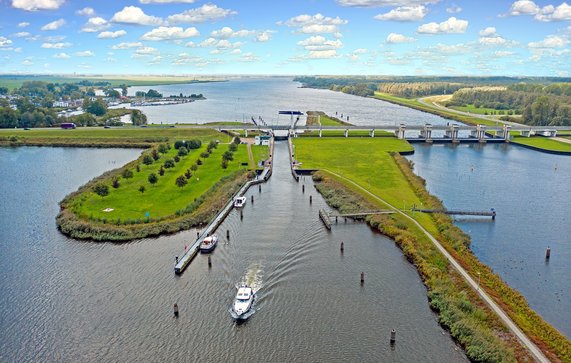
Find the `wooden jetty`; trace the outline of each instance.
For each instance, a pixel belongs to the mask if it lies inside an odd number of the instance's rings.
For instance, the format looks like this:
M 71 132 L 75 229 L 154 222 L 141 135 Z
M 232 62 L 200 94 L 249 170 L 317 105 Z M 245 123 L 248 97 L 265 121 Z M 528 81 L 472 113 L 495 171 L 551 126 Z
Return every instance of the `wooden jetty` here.
M 421 209 L 414 207 L 410 210 L 415 212 L 430 213 L 438 213 L 452 215 L 457 215 L 480 216 L 484 216 L 491 217 L 494 221 L 497 214 L 493 208 L 488 211 L 475 211 L 455 210 L 433 209 Z
M 335 218 L 336 223 L 338 217 L 350 218 L 354 218 L 363 217 L 369 215 L 392 214 L 396 212 L 392 210 L 377 210 L 365 211 L 350 213 L 346 213 L 342 214 L 338 213 L 327 213 L 324 209 L 320 209 L 319 214 L 320 219 L 322 220 L 327 229 L 331 230 L 331 218 Z

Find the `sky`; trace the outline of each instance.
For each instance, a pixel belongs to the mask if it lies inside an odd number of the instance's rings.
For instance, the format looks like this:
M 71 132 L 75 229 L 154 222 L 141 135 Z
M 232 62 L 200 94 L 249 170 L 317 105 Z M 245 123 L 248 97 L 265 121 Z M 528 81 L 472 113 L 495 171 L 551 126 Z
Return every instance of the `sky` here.
M 187 75 L 213 74 L 324 75 L 444 75 L 571 76 L 571 6 L 565 2 L 520 0 L 285 0 L 109 0 L 94 1 L 60 0 L 0 0 L 0 74 L 94 74 Z

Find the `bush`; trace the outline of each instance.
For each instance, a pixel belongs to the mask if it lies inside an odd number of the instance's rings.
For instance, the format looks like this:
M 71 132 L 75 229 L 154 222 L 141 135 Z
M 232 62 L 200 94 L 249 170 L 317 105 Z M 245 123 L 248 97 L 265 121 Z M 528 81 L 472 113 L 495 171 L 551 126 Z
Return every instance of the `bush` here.
M 186 174 L 184 174 L 187 179 L 190 179 L 192 176 L 192 174 L 189 168 L 185 173 Z
M 217 148 L 218 144 L 216 141 L 212 140 L 213 141 L 210 141 L 207 147 L 207 149 L 209 152 L 213 149 Z
M 228 151 L 227 151 L 222 155 L 222 159 L 226 161 L 231 161 L 233 160 L 233 156 L 232 152 Z
M 200 155 L 201 158 L 208 158 L 210 155 L 210 153 L 206 151 L 204 153 L 203 151 Z
M 234 144 L 237 145 L 241 143 L 241 139 L 239 137 L 235 137 L 233 141 Z
M 173 159 L 167 159 L 164 163 L 164 167 L 168 169 L 169 168 L 171 168 L 175 166 L 175 163 Z
M 177 154 L 174 158 L 174 162 L 177 163 L 180 161 L 180 158 Z
M 162 176 L 164 175 L 165 171 L 164 166 L 163 168 L 162 164 L 159 170 L 159 175 Z
M 157 150 L 158 149 L 153 149 L 152 152 L 152 157 L 156 162 L 160 157 L 160 156 Z
M 157 183 L 158 179 L 157 175 L 153 173 L 151 173 L 148 178 L 149 183 L 153 184 L 153 185 Z
M 168 144 L 164 143 L 166 144 L 160 144 L 158 147 L 158 151 L 163 154 L 166 154 L 170 148 Z
M 201 147 L 202 146 L 202 142 L 200 140 L 194 139 L 196 140 L 190 140 L 185 143 L 186 148 L 191 149 L 197 149 Z
M 138 188 L 139 192 L 144 193 L 146 189 L 144 185 L 142 185 Z
M 115 178 L 112 179 L 112 187 L 116 189 L 119 188 L 120 184 L 119 179 L 115 177 Z
M 196 164 L 198 165 L 202 165 L 203 163 L 204 162 L 200 159 L 197 159 Z
M 129 169 L 125 169 L 122 174 L 122 176 L 124 179 L 128 179 L 133 177 L 133 172 Z
M 190 167 L 190 170 L 195 171 L 198 169 L 198 165 L 194 164 Z
M 143 157 L 143 164 L 148 165 L 152 164 L 153 162 L 153 158 L 149 155 L 148 154 Z
M 227 169 L 228 165 L 228 160 L 223 159 L 221 163 L 221 167 L 224 169 Z
M 178 149 L 178 156 L 184 156 L 188 155 L 188 149 L 185 147 L 183 146 Z
M 181 188 L 185 186 L 188 182 L 185 176 L 183 175 L 182 175 L 178 177 L 175 182 L 178 187 Z
M 109 194 L 109 190 L 108 186 L 102 183 L 98 183 L 100 184 L 95 185 L 93 189 L 93 191 L 97 194 L 102 197 L 106 196 Z
M 174 144 L 174 148 L 178 150 L 179 149 L 185 145 L 186 144 L 182 141 L 176 141 Z
M 237 144 L 233 143 L 229 145 L 229 151 L 234 152 L 236 151 L 238 147 L 237 148 Z
M 137 163 L 136 170 L 138 172 L 140 172 L 140 167 Z

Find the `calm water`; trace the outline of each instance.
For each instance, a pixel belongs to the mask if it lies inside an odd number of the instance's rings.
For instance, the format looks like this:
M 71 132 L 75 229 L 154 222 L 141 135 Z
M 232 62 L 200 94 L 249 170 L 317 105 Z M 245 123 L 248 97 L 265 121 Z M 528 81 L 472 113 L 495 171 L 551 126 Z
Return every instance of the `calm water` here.
M 441 145 L 428 146 L 416 145 L 414 155 L 409 158 L 415 163 L 415 171 L 426 180 L 429 191 L 442 199 L 447 208 L 486 210 L 492 207 L 497 210 L 498 216 L 495 222 L 485 219 L 459 219 L 457 223 L 461 228 L 472 236 L 472 249 L 479 259 L 495 270 L 506 282 L 524 295 L 532 308 L 566 335 L 571 338 L 571 221 L 571 157 L 551 155 L 511 145 L 463 145 L 459 146 Z M 545 261 L 545 251 L 548 245 L 552 250 L 550 261 Z
M 437 116 L 423 113 L 404 107 L 378 100 L 349 95 L 338 92 L 305 88 L 300 88 L 301 84 L 289 78 L 243 78 L 229 81 L 197 84 L 152 86 L 165 96 L 182 93 L 186 95 L 202 93 L 208 99 L 185 104 L 166 106 L 139 107 L 147 116 L 150 123 L 202 123 L 216 121 L 240 121 L 250 122 L 251 117 L 257 119 L 260 115 L 268 124 L 287 123 L 291 120 L 287 115 L 277 116 L 278 110 L 299 110 L 303 112 L 315 110 L 323 111 L 330 115 L 338 114 L 350 117 L 349 122 L 356 124 L 379 125 L 418 124 L 431 123 L 435 125 L 445 125 L 447 121 Z M 151 86 L 129 88 L 129 94 L 133 95 L 138 91 L 148 91 Z
M 209 270 L 205 256 L 199 255 L 181 277 L 173 274 L 174 256 L 180 254 L 196 232 L 188 231 L 171 236 L 122 244 L 81 242 L 68 239 L 56 231 L 54 219 L 58 211 L 57 202 L 66 194 L 103 171 L 138 157 L 139 151 L 47 148 L 0 149 L 0 246 L 2 253 L 0 257 L 0 362 L 81 361 L 378 361 L 409 362 L 466 361 L 464 355 L 437 323 L 436 315 L 428 308 L 425 289 L 415 270 L 404 258 L 394 243 L 361 224 L 341 224 L 328 233 L 318 219 L 318 209 L 326 206 L 307 180 L 305 195 L 289 173 L 286 144 L 278 144 L 276 150 L 276 169 L 269 183 L 250 191 L 242 220 L 234 211 L 220 228 L 222 240 L 212 256 L 214 266 Z M 228 312 L 237 284 L 244 279 L 257 288 L 256 311 L 245 324 L 236 325 Z M 396 347 L 392 350 L 387 341 L 392 327 L 398 330 Z M 180 304 L 180 319 L 172 318 L 172 304 Z M 366 272 L 365 286 L 359 286 L 360 271 Z M 340 240 L 345 240 L 345 254 L 339 255 Z M 226 229 L 230 230 L 231 240 L 224 239 Z M 313 194 L 313 205 L 308 205 L 309 194 Z M 250 203 L 250 195 L 255 195 L 255 204 Z

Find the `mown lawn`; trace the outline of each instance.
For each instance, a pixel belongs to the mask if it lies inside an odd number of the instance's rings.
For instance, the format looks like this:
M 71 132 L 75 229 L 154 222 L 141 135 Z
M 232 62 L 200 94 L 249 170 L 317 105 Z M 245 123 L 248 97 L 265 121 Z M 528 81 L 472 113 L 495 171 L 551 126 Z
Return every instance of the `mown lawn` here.
M 544 137 L 524 137 L 514 136 L 511 141 L 512 143 L 527 145 L 547 150 L 556 151 L 571 152 L 571 144 L 565 143 L 548 138 Z
M 420 206 L 421 202 L 414 192 L 391 156 L 388 152 L 401 152 L 414 150 L 408 142 L 394 138 L 356 138 L 352 139 L 336 138 L 327 138 L 294 138 L 295 158 L 301 163 L 300 168 L 305 169 L 317 169 L 330 171 L 350 179 L 375 194 L 380 196 L 396 207 L 410 209 L 413 204 Z M 433 232 L 436 228 L 431 218 L 427 215 L 416 214 L 417 218 Z
M 475 114 L 488 115 L 492 115 L 492 113 L 496 113 L 497 114 L 493 116 L 499 116 L 508 115 L 508 110 L 498 110 L 491 108 L 480 107 L 479 109 L 472 104 L 468 105 L 462 106 L 452 106 L 448 107 L 459 111 L 472 113 Z M 503 111 L 505 113 L 501 115 L 499 114 L 497 113 Z M 513 118 L 513 115 L 509 115 L 512 116 Z
M 204 193 L 223 177 L 239 169 L 248 169 L 248 157 L 246 145 L 239 145 L 237 150 L 234 154 L 234 160 L 230 162 L 226 170 L 221 167 L 222 154 L 229 149 L 227 144 L 220 144 L 208 158 L 202 158 L 203 162 L 196 171 L 192 171 L 192 176 L 186 186 L 180 188 L 175 184 L 175 180 L 194 164 L 202 152 L 206 150 L 206 143 L 199 149 L 193 150 L 172 168 L 166 169 L 164 176 L 159 176 L 159 169 L 165 160 L 174 158 L 177 151 L 173 148 L 159 159 L 149 166 L 139 162 L 140 172 L 132 168 L 134 176 L 128 179 L 120 178 L 120 187 L 116 189 L 112 188 L 110 180 L 108 183 L 110 192 L 108 196 L 102 197 L 90 191 L 74 199 L 71 208 L 73 212 L 83 218 L 92 219 L 105 218 L 109 220 L 145 220 L 145 215 L 148 211 L 151 218 L 159 218 L 172 215 L 178 210 L 185 208 Z M 155 186 L 149 183 L 148 178 L 151 173 L 155 173 L 159 179 Z M 141 185 L 145 186 L 146 192 L 142 193 L 138 189 Z M 113 208 L 113 212 L 102 212 L 107 208 Z

